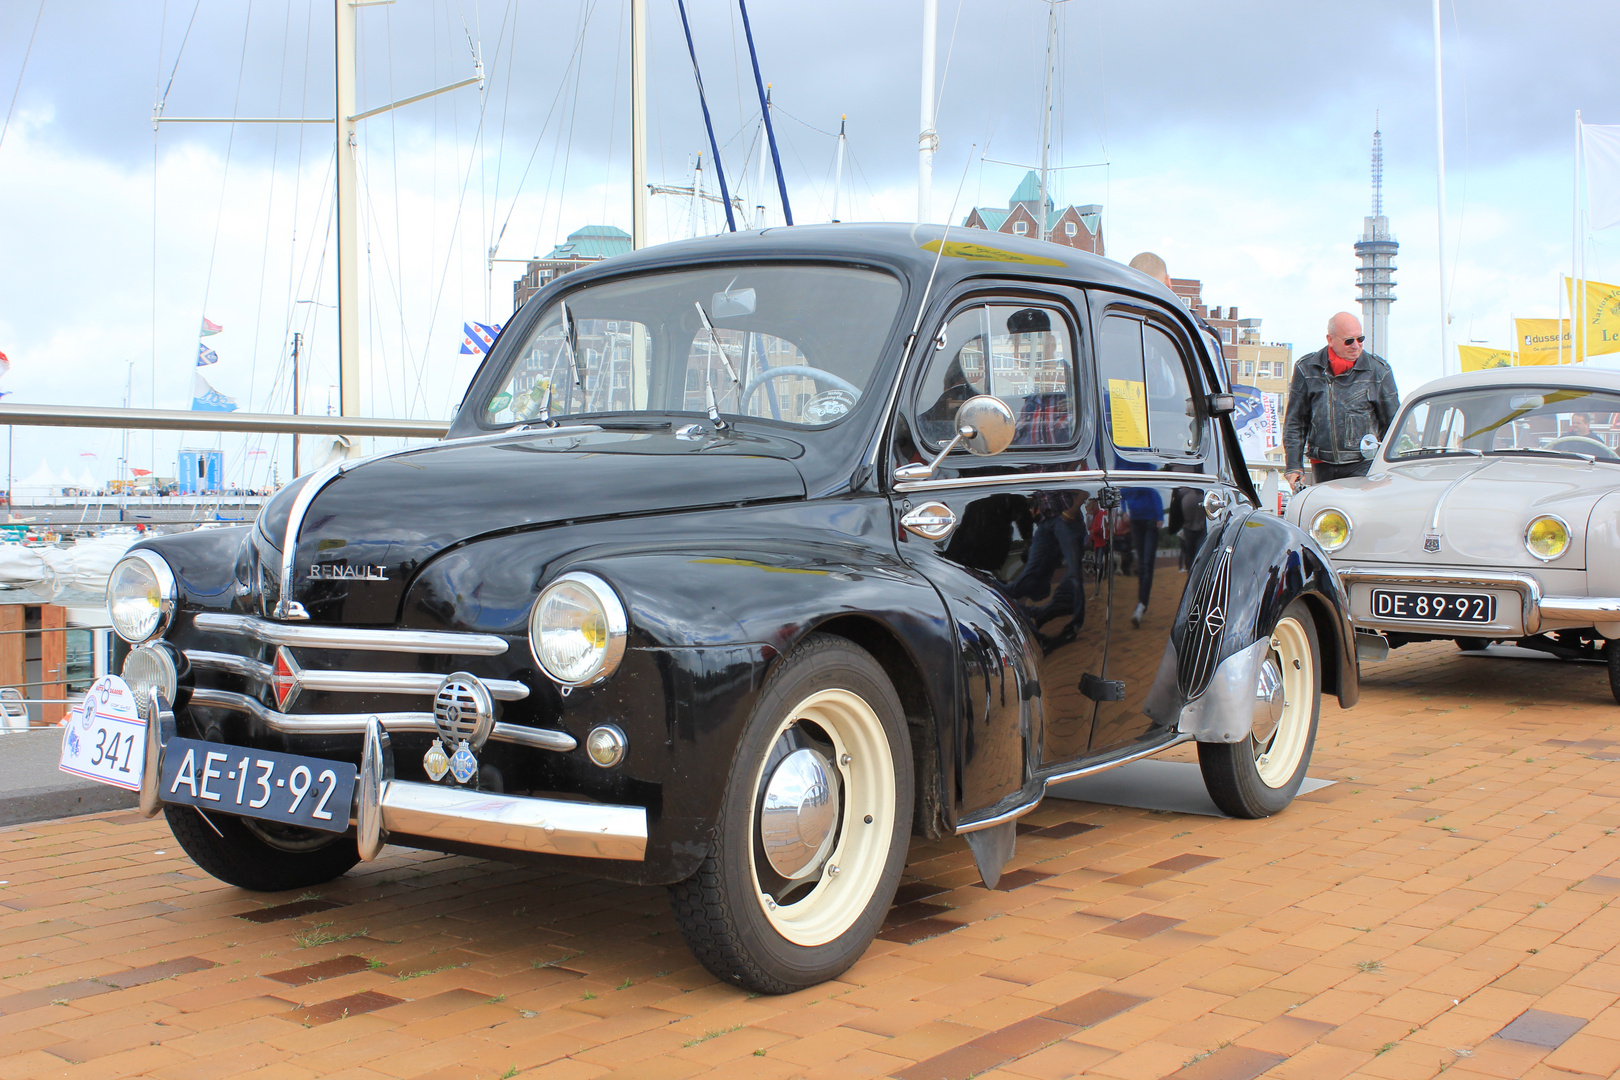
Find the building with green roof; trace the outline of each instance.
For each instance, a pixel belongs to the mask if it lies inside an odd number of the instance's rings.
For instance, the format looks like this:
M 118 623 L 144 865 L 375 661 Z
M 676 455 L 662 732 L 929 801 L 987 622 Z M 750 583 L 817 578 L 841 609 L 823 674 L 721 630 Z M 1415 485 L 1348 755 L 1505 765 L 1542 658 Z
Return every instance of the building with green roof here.
M 1041 203 L 1039 175 L 1031 169 L 1012 194 L 1006 207 L 979 207 L 972 210 L 963 221 L 964 226 L 1022 236 L 1040 237 L 1039 222 L 1044 215 L 1049 241 L 1103 256 L 1105 252 L 1101 228 L 1101 205 L 1067 206 L 1058 211 L 1049 195 L 1043 207 Z
M 545 257 L 528 261 L 525 275 L 514 283 L 514 312 L 532 295 L 564 273 L 588 264 L 632 251 L 633 243 L 631 235 L 612 225 L 587 225 L 569 234 L 564 242 L 555 246 Z

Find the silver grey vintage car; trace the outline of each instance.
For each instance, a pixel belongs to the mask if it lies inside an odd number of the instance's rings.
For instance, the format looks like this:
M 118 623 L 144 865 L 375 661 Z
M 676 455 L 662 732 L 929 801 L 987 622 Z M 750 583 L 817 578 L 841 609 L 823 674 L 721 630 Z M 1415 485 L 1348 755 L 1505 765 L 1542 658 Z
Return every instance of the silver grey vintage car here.
M 1620 453 L 1620 372 L 1577 366 L 1558 368 L 1503 368 L 1454 376 L 1427 383 L 1410 397 L 1382 444 L 1367 476 L 1310 487 L 1293 498 L 1286 513 L 1326 549 L 1349 595 L 1360 654 L 1375 657 L 1415 640 L 1453 639 L 1465 651 L 1505 641 L 1567 659 L 1606 659 L 1612 691 L 1620 702 Z

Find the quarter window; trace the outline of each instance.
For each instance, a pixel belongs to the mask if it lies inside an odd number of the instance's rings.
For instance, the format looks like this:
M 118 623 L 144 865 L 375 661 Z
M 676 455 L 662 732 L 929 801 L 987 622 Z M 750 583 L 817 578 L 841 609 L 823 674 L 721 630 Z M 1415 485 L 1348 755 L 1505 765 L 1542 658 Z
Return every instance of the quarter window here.
M 1103 320 L 1098 346 L 1105 414 L 1114 445 L 1121 450 L 1143 450 L 1169 456 L 1197 456 L 1200 446 L 1200 424 L 1195 401 L 1189 385 L 1184 354 L 1167 332 L 1141 318 L 1112 313 Z
M 965 399 L 980 394 L 994 395 L 1010 405 L 1017 419 L 1014 446 L 1062 446 L 1072 443 L 1075 429 L 1074 351 L 1068 324 L 1059 312 L 1050 308 L 985 302 L 956 313 L 934 343 L 932 360 L 919 389 L 917 427 L 923 439 L 937 448 L 955 435 L 955 413 Z

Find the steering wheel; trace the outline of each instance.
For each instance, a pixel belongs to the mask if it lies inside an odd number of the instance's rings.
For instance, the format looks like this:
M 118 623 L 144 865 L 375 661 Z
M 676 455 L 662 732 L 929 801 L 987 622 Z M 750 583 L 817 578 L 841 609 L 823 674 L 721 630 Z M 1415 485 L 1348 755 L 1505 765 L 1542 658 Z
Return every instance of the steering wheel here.
M 1589 436 L 1567 435 L 1554 440 L 1548 444 L 1548 449 L 1563 450 L 1570 452 L 1594 454 L 1605 460 L 1617 460 L 1617 456 L 1613 450 L 1601 440 Z
M 828 387 L 845 391 L 858 400 L 861 395 L 860 388 L 840 377 L 822 369 L 804 365 L 789 365 L 764 371 L 751 381 L 743 391 L 742 400 L 743 405 L 763 386 L 770 380 L 790 376 L 805 377 Z

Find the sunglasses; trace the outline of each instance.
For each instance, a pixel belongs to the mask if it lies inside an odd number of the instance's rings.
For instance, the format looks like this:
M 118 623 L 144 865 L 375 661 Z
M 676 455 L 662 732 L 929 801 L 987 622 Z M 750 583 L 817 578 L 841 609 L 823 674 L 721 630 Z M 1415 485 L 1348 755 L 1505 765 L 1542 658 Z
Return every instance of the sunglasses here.
M 1353 343 L 1361 343 L 1365 341 L 1365 335 L 1342 339 L 1343 343 L 1346 347 Z

